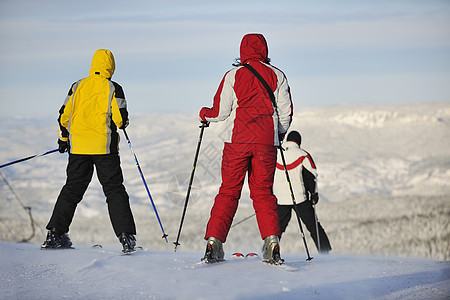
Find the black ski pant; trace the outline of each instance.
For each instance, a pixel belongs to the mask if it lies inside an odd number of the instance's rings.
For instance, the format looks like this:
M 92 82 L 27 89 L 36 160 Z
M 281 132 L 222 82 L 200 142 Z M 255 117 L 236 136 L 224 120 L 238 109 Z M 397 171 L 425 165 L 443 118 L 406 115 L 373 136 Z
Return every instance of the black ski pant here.
M 319 249 L 318 245 L 317 232 L 316 228 L 315 219 L 314 209 L 310 201 L 304 201 L 304 202 L 297 204 L 300 219 L 304 223 L 312 238 L 318 250 Z M 291 218 L 291 214 L 294 209 L 294 205 L 278 205 L 278 211 L 280 223 L 280 230 L 282 235 L 285 231 Z M 323 253 L 327 253 L 332 249 L 328 238 L 324 230 L 318 221 L 318 227 L 320 243 L 320 251 Z
M 132 234 L 136 234 L 136 230 L 133 216 L 130 207 L 128 195 L 123 184 L 123 176 L 120 164 L 120 158 L 118 154 L 95 155 L 87 155 L 69 154 L 69 158 L 67 168 L 67 179 L 58 197 L 50 220 L 46 228 L 49 230 L 54 228 L 60 233 L 68 232 L 77 206 L 82 199 L 85 192 L 92 178 L 95 165 L 98 179 L 102 186 L 106 199 L 110 218 L 114 231 L 117 236 L 124 232 Z

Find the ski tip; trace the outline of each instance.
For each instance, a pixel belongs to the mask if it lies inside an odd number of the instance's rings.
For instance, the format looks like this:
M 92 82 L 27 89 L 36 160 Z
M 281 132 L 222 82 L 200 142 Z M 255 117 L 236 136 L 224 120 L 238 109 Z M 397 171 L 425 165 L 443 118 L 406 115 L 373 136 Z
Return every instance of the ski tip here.
M 233 253 L 232 256 L 234 258 L 243 259 L 245 258 L 244 254 L 237 252 L 235 253 Z
M 253 253 L 247 253 L 245 257 L 245 258 L 249 259 L 256 258 L 259 256 L 257 255 L 259 254 L 255 253 L 251 252 Z

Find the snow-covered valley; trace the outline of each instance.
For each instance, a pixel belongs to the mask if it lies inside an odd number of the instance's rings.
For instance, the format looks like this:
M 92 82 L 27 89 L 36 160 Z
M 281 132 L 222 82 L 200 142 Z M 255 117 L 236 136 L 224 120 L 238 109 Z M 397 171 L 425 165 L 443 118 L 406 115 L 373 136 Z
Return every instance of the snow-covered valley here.
M 320 200 L 317 206 L 317 214 L 330 239 L 333 250 L 329 256 L 319 255 L 307 233 L 307 243 L 314 259 L 311 266 L 305 262 L 306 254 L 297 224 L 292 221 L 281 241 L 282 256 L 300 270 L 287 274 L 260 265 L 234 264 L 219 266 L 225 274 L 223 280 L 212 279 L 221 293 L 236 285 L 234 275 L 240 273 L 247 281 L 254 272 L 259 274 L 250 283 L 249 293 L 242 287 L 230 292 L 226 299 L 263 299 L 274 294 L 275 298 L 294 299 L 304 295 L 314 299 L 328 299 L 331 294 L 337 299 L 361 299 L 360 293 L 366 293 L 368 299 L 444 299 L 449 297 L 450 217 L 450 103 L 385 105 L 384 106 L 336 107 L 305 109 L 296 107 L 292 128 L 302 133 L 302 146 L 312 154 L 317 165 Z M 186 191 L 185 181 L 189 177 L 200 130 L 196 114 L 140 114 L 131 110 L 130 125 L 127 130 L 169 239 L 168 244 L 161 237 L 161 231 L 125 138 L 121 135 L 121 157 L 126 186 L 136 220 L 138 242 L 145 250 L 135 258 L 107 255 L 90 247 L 100 243 L 110 252 L 120 252 L 121 248 L 111 228 L 101 187 L 95 177 L 78 209 L 69 233 L 77 250 L 57 252 L 54 262 L 44 251 L 33 252 L 45 238 L 45 227 L 60 189 L 64 183 L 67 154 L 54 153 L 0 169 L 4 179 L 0 185 L 0 241 L 0 249 L 12 258 L 2 264 L 2 289 L 9 292 L 2 297 L 23 298 L 36 292 L 36 298 L 46 298 L 43 290 L 51 281 L 56 271 L 64 278 L 72 278 L 68 292 L 84 288 L 84 274 L 95 278 L 104 274 L 97 283 L 91 283 L 87 291 L 72 296 L 76 298 L 95 298 L 94 287 L 104 292 L 105 297 L 112 294 L 97 286 L 121 273 L 121 262 L 126 261 L 126 271 L 137 273 L 118 287 L 137 286 L 141 294 L 135 294 L 130 298 L 177 299 L 206 298 L 213 284 L 207 280 L 215 274 L 212 266 L 190 275 L 187 267 L 199 261 L 205 246 L 203 236 L 211 205 L 220 184 L 221 134 L 224 124 L 213 124 L 205 130 L 196 172 L 196 177 L 177 252 L 173 251 Z M 13 117 L 1 120 L 0 143 L 0 164 L 56 148 L 57 130 L 55 116 L 36 118 Z M 262 245 L 254 217 L 232 228 L 224 249 L 227 257 L 234 252 L 259 252 Z M 190 297 L 184 297 L 173 291 L 164 296 L 162 288 L 145 290 L 144 282 L 135 283 L 142 276 L 159 283 L 157 277 L 146 273 L 159 272 L 166 288 L 173 285 L 185 290 Z M 245 185 L 235 223 L 253 214 L 253 210 L 247 186 Z M 32 236 L 29 213 L 22 206 L 31 207 L 36 232 L 29 244 L 12 244 Z M 250 293 L 260 284 L 277 291 L 266 294 Z M 270 274 L 274 272 L 281 277 L 270 284 Z M 21 278 L 32 285 L 26 288 L 19 282 Z M 185 287 L 184 279 L 193 284 L 194 288 Z M 13 281 L 3 282 L 10 274 Z M 422 275 L 432 280 L 424 281 Z M 31 262 L 36 255 L 37 263 Z

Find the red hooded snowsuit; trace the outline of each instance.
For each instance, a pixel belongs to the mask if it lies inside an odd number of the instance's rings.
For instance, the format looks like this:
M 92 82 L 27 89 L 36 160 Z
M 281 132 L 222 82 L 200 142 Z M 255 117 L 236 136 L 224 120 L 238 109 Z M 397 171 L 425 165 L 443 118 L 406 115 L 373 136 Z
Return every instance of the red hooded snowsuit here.
M 279 144 L 279 137 L 286 133 L 291 123 L 293 110 L 289 87 L 285 76 L 283 72 L 269 64 L 267 42 L 262 34 L 248 34 L 243 37 L 240 47 L 240 54 L 241 64 L 250 64 L 267 82 L 274 93 L 277 106 L 277 113 L 264 87 L 256 77 L 245 67 L 239 66 L 227 72 L 224 76 L 214 97 L 213 108 L 201 108 L 200 117 L 203 121 L 214 122 L 227 120 L 228 124 L 222 160 L 222 183 L 214 203 L 204 238 L 215 237 L 225 242 L 235 214 L 237 209 L 245 176 L 247 172 L 251 198 L 253 203 L 260 232 L 262 238 L 272 235 L 280 235 L 279 222 L 277 211 L 277 200 L 272 191 L 273 182 L 277 156 L 276 148 Z

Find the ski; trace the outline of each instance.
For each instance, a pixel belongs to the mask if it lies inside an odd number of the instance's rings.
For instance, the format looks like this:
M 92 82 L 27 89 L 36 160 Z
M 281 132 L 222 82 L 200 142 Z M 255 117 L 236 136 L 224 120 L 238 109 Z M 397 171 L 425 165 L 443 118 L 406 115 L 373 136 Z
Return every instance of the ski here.
M 245 257 L 247 259 L 257 259 L 259 257 L 257 253 L 251 252 L 252 253 L 247 253 Z
M 290 266 L 283 262 L 284 263 L 278 264 L 273 264 L 269 262 L 264 261 L 260 261 L 266 265 L 274 267 L 290 272 L 294 272 L 299 270 L 298 268 Z
M 116 252 L 103 250 L 100 252 L 111 254 L 117 254 L 123 256 L 136 254 L 134 253 L 142 251 L 144 250 L 144 248 L 140 246 L 136 246 L 133 251 L 123 252 Z M 101 249 L 104 247 L 100 244 L 96 244 L 91 247 L 93 248 L 97 248 Z
M 289 272 L 295 272 L 299 270 L 298 268 L 285 264 L 287 263 L 277 264 L 273 264 L 258 259 L 254 256 L 250 256 L 246 258 L 244 255 L 241 257 L 238 252 L 235 256 L 231 256 L 230 260 L 225 260 L 214 262 L 207 262 L 203 260 L 192 265 L 184 266 L 187 268 L 192 268 L 190 269 L 198 268 L 218 266 L 224 264 L 233 264 L 238 263 L 236 264 L 247 263 L 261 263 L 265 265 L 280 269 Z
M 238 264 L 246 262 L 251 263 L 255 262 L 262 263 L 265 265 L 271 266 L 276 268 L 290 272 L 294 272 L 300 270 L 297 268 L 286 264 L 284 260 L 279 263 L 275 263 L 267 261 L 261 260 L 258 254 L 253 252 L 248 253 L 244 255 L 243 253 L 239 252 L 234 252 L 229 258 L 228 260 L 224 260 L 211 262 L 208 262 L 202 259 L 201 261 L 194 264 L 195 265 L 186 266 L 186 268 L 190 268 L 207 267 L 220 265 L 226 263 L 232 263 L 230 264 L 238 263 Z
M 235 253 L 233 253 L 231 257 L 234 259 L 238 259 L 238 260 L 242 259 L 246 259 L 245 258 L 244 254 L 237 252 Z
M 137 246 L 133 249 L 135 250 L 124 252 L 122 251 L 121 255 L 132 255 L 144 249 L 141 246 Z
M 259 257 L 257 253 L 251 252 L 244 255 L 245 254 L 238 252 L 236 252 L 231 255 L 231 257 L 234 259 L 254 259 Z
M 56 248 L 46 247 L 42 247 L 41 245 L 40 249 L 43 250 L 51 250 L 49 251 L 56 250 L 67 250 L 76 249 L 76 248 L 72 246 L 70 247 L 60 247 Z
M 205 267 L 209 266 L 218 265 L 228 262 L 227 260 L 223 260 L 211 262 L 208 262 L 202 259 L 201 261 L 196 263 L 192 266 L 187 266 L 185 267 L 190 268 Z
M 271 260 L 262 260 L 261 262 L 265 263 L 264 264 L 282 269 L 286 271 L 294 272 L 298 270 L 298 268 L 290 266 L 286 264 L 284 259 L 281 259 L 277 261 Z

